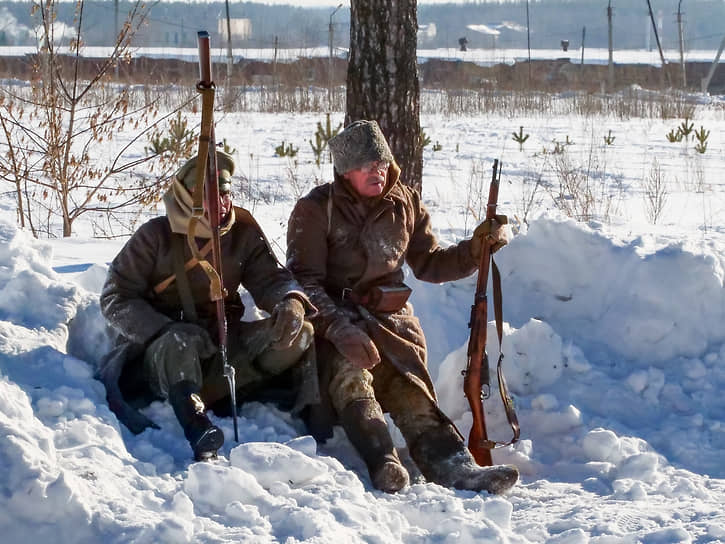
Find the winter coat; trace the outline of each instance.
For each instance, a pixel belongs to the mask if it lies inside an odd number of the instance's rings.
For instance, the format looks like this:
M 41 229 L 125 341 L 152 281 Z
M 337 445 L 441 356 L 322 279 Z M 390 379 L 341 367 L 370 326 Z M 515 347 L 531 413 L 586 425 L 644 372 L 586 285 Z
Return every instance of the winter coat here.
M 173 236 L 183 237 L 184 263 L 192 258 L 185 235 L 173 231 L 168 215 L 152 219 L 138 229 L 111 263 L 100 300 L 102 314 L 118 335 L 116 348 L 101 362 L 98 375 L 106 386 L 109 405 L 123 423 L 131 429 L 148 426 L 149 421 L 129 406 L 120 391 L 119 382 L 124 366 L 130 361 L 143 356 L 144 350 L 167 324 L 183 319 L 182 303 L 176 280 L 158 294 L 153 290 L 155 286 L 175 273 L 172 243 Z M 236 207 L 230 219 L 232 223 L 220 239 L 223 282 L 227 293 L 226 307 L 230 336 L 234 334 L 234 324 L 240 320 L 244 312 L 238 290 L 241 285 L 249 291 L 258 307 L 270 313 L 276 304 L 290 293 L 296 293 L 306 300 L 301 288 L 289 272 L 275 258 L 258 225 L 247 211 Z M 194 299 L 198 316 L 197 324 L 205 327 L 213 339 L 217 338 L 215 308 L 209 297 L 209 279 L 199 265 L 187 271 L 188 283 Z M 197 238 L 198 245 L 202 247 L 207 240 Z
M 324 336 L 328 326 L 336 319 L 347 318 L 366 328 L 383 358 L 391 363 L 435 401 L 435 392 L 427 368 L 425 340 L 422 329 L 410 303 L 395 313 L 374 312 L 342 301 L 339 295 L 345 287 L 364 294 L 369 287 L 377 285 L 396 285 L 402 283 L 404 275 L 402 268 L 406 262 L 416 277 L 422 280 L 437 283 L 455 280 L 470 275 L 478 266 L 470 254 L 470 240 L 465 240 L 450 248 L 442 248 L 433 234 L 430 217 L 418 193 L 399 181 L 399 167 L 394 162 L 389 169 L 386 187 L 381 197 L 364 202 L 344 178 L 338 175 L 333 183 L 316 187 L 296 204 L 289 221 L 287 265 L 317 308 L 319 313 L 312 319 L 317 334 Z

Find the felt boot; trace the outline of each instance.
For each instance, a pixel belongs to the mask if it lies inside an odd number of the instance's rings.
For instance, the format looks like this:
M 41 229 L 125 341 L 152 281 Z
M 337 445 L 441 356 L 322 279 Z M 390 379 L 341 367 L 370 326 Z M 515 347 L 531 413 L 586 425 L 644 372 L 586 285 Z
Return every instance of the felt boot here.
M 489 467 L 482 467 L 477 464 L 459 434 L 451 424 L 441 422 L 439 426 L 432 428 L 421 434 L 408 446 L 412 458 L 426 479 L 443 486 L 464 490 L 485 491 L 494 494 L 503 493 L 517 482 L 519 473 L 516 467 L 509 465 L 497 465 Z
M 397 454 L 382 411 L 378 403 L 373 399 L 359 399 L 351 402 L 343 409 L 340 418 L 348 438 L 366 463 L 374 488 L 393 494 L 409 484 L 409 476 L 407 470 L 403 467 Z

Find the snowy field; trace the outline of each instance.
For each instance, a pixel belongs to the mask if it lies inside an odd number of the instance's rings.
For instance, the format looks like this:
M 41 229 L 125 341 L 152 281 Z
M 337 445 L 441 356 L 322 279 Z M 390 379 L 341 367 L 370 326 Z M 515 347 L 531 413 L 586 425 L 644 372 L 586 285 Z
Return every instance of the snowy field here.
M 162 426 L 135 436 L 119 424 L 106 403 L 103 386 L 93 378 L 94 363 L 107 347 L 97 300 L 108 264 L 125 240 L 92 240 L 90 223 L 78 223 L 73 239 L 36 240 L 17 228 L 11 194 L 0 197 L 0 539 L 5 544 L 36 542 L 77 543 L 365 542 L 370 543 L 725 543 L 725 395 L 725 190 L 722 174 L 725 145 L 725 115 L 722 101 L 701 97 L 693 120 L 710 131 L 706 153 L 697 153 L 692 142 L 669 143 L 665 137 L 682 119 L 622 119 L 584 116 L 470 117 L 424 115 L 421 122 L 432 143 L 425 148 L 423 195 L 443 244 L 469 236 L 482 207 L 494 157 L 504 162 L 499 210 L 513 218 L 516 236 L 496 257 L 503 276 L 505 371 L 522 427 L 522 441 L 493 453 L 495 462 L 516 464 L 522 481 L 503 497 L 451 490 L 418 481 L 395 496 L 374 491 L 361 462 L 339 428 L 327 445 L 316 444 L 297 420 L 269 405 L 245 404 L 240 413 L 240 444 L 234 444 L 231 418 L 212 418 L 228 437 L 217 463 L 193 463 L 187 443 L 168 403 L 154 403 L 144 412 Z M 317 167 L 308 143 L 322 114 L 229 114 L 218 123 L 217 134 L 237 149 L 238 173 L 245 178 L 236 201 L 252 210 L 283 260 L 286 220 L 297 197 L 332 174 L 328 161 Z M 414 291 L 412 301 L 426 331 L 431 369 L 443 407 L 466 435 L 472 420 L 462 390 L 469 310 L 475 286 L 475 277 L 437 286 L 407 278 Z M 587 218 L 577 222 L 560 211 L 577 200 L 559 197 L 561 183 L 584 172 L 595 201 L 575 206 Z M 510 438 L 497 391 L 486 404 L 488 428 L 494 439 Z M 654 226 L 649 206 L 658 178 L 664 206 Z M 284 140 L 299 148 L 296 165 L 273 151 Z M 521 128 L 530 136 L 520 148 L 511 136 Z M 490 327 L 488 352 L 499 353 Z
M 581 47 L 573 44 L 566 53 L 559 48 L 543 49 L 533 49 L 529 52 L 525 47 L 517 48 L 494 47 L 486 49 L 470 48 L 466 51 L 460 51 L 458 47 L 442 48 L 418 48 L 419 62 L 435 59 L 467 61 L 483 65 L 502 63 L 510 64 L 526 61 L 529 57 L 533 60 L 553 60 L 567 58 L 577 65 L 582 59 Z M 329 47 L 319 46 L 301 48 L 233 48 L 232 53 L 235 63 L 246 60 L 293 62 L 302 58 L 329 57 Z M 621 49 L 613 51 L 613 61 L 618 64 L 648 64 L 661 67 L 662 62 L 658 51 L 655 47 L 647 49 Z M 132 49 L 132 55 L 138 57 L 163 58 L 177 58 L 194 62 L 198 57 L 198 48 L 160 47 L 138 47 Z M 607 48 L 586 47 L 584 53 L 584 64 L 607 64 L 609 53 Z M 692 49 L 685 52 L 685 62 L 713 62 L 716 56 L 717 50 Z M 30 46 L 0 46 L 0 56 L 20 56 L 31 55 L 37 52 L 37 48 Z M 84 56 L 103 58 L 110 56 L 112 48 L 100 46 L 88 46 L 83 49 Z M 680 54 L 678 49 L 664 49 L 663 54 L 668 63 L 679 64 Z M 216 62 L 225 63 L 227 58 L 227 48 L 217 47 L 211 51 Z M 347 48 L 336 47 L 334 54 L 347 57 Z

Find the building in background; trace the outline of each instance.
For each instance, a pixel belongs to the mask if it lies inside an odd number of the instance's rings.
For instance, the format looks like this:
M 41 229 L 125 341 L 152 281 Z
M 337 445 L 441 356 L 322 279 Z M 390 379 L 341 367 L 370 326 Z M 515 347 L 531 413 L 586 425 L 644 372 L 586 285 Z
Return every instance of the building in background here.
M 229 23 L 232 41 L 239 40 L 245 40 L 251 38 L 252 34 L 252 23 L 251 19 L 245 18 L 230 18 Z M 220 18 L 217 22 L 217 30 L 222 40 L 227 41 L 227 22 L 225 18 Z

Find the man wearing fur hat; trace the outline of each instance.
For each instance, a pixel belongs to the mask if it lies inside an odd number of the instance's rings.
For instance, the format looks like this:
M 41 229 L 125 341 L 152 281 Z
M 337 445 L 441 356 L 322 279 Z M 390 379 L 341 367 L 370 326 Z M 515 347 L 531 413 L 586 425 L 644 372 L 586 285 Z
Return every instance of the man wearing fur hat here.
M 138 229 L 111 263 L 101 295 L 102 314 L 118 335 L 117 347 L 104 359 L 98 374 L 106 386 L 109 406 L 132 432 L 137 433 L 154 424 L 136 409 L 141 401 L 156 398 L 168 399 L 190 444 L 196 461 L 214 458 L 224 439 L 222 431 L 210 421 L 205 412 L 205 404 L 219 410 L 229 410 L 229 388 L 218 353 L 215 305 L 210 301 L 208 277 L 192 256 L 187 239 L 196 174 L 196 157 L 182 165 L 164 199 L 166 215 L 150 220 Z M 314 359 L 309 353 L 313 335 L 312 325 L 304 317 L 314 308 L 289 272 L 277 262 L 259 226 L 245 209 L 232 206 L 231 185 L 234 163 L 230 155 L 217 150 L 219 174 L 221 250 L 222 275 L 226 294 L 225 305 L 228 323 L 228 361 L 236 370 L 237 399 L 241 400 L 262 388 L 284 372 L 293 381 L 297 394 L 295 410 L 316 399 L 317 387 Z M 244 309 L 238 289 L 242 286 L 249 291 L 258 307 L 270 313 L 270 318 L 249 322 L 241 321 Z M 193 232 L 202 255 L 210 249 L 211 228 L 207 217 L 203 217 Z
M 426 479 L 448 487 L 497 493 L 510 489 L 519 476 L 515 466 L 479 467 L 471 456 L 458 430 L 438 406 L 432 380 L 427 370 L 425 341 L 421 327 L 406 299 L 410 291 L 403 283 L 403 264 L 407 263 L 417 278 L 437 283 L 459 279 L 475 272 L 484 242 L 496 249 L 506 243 L 506 234 L 499 222 L 488 221 L 477 228 L 472 238 L 447 249 L 440 247 L 432 231 L 430 217 L 418 194 L 400 181 L 400 170 L 376 121 L 355 121 L 329 142 L 334 162 L 334 182 L 317 187 L 297 202 L 289 221 L 287 265 L 319 311 L 312 320 L 315 330 L 322 393 L 327 395 L 347 435 L 366 463 L 374 487 L 392 493 L 409 484 L 409 475 L 396 453 L 383 413 L 388 411 L 407 442 L 410 455 Z

